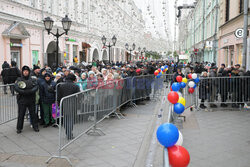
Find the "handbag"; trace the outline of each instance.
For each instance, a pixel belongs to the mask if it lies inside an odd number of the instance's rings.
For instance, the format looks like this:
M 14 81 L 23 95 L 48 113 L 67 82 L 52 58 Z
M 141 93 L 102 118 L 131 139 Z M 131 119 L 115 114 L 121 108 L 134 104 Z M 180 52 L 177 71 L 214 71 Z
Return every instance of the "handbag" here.
M 57 103 L 53 103 L 52 106 L 52 116 L 55 120 L 56 119 L 60 117 L 60 109 Z M 56 109 L 57 109 L 57 110 L 56 111 Z

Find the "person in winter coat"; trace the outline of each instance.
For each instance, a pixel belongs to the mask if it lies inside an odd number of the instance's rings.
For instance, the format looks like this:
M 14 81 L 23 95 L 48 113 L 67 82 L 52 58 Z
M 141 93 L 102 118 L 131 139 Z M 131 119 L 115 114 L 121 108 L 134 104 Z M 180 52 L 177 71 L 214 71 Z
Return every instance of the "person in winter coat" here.
M 10 67 L 8 63 L 5 61 L 2 66 L 3 70 L 1 71 L 1 75 L 3 80 L 3 84 L 6 85 L 8 84 L 8 71 Z M 4 88 L 4 94 L 7 94 L 7 86 L 2 87 Z
M 86 74 L 85 72 L 81 74 L 81 79 L 80 79 L 78 84 L 77 84 L 79 87 L 81 91 L 83 91 L 87 89 L 87 72 Z
M 50 73 L 46 73 L 44 76 L 45 80 L 42 84 L 41 87 L 41 98 L 42 104 L 44 115 L 44 128 L 49 127 L 47 126 L 51 125 L 55 123 L 55 121 L 52 116 L 52 104 L 55 103 L 55 89 L 56 83 L 53 81 Z
M 90 89 L 94 89 L 98 86 L 98 82 L 94 72 L 92 71 L 91 70 L 88 74 L 87 84 L 87 88 Z
M 15 61 L 11 61 L 11 67 L 8 71 L 8 84 L 14 84 L 18 77 L 21 77 L 21 73 L 19 69 L 16 67 L 16 63 Z M 14 94 L 14 86 L 9 87 L 11 88 L 11 92 L 13 96 Z
M 31 119 L 32 126 L 35 132 L 39 132 L 38 125 L 38 120 L 37 116 L 35 112 L 35 102 L 36 92 L 38 89 L 38 85 L 36 80 L 31 78 L 30 75 L 30 68 L 27 66 L 23 66 L 22 71 L 22 76 L 18 78 L 17 77 L 17 82 L 15 84 L 15 91 L 19 94 L 17 95 L 18 111 L 17 130 L 17 132 L 18 134 L 22 132 L 24 120 L 24 118 L 27 108 L 28 108 Z M 22 87 L 19 86 L 21 85 L 20 83 L 22 82 L 26 84 Z
M 78 101 L 76 97 L 76 96 L 71 97 L 70 102 L 71 103 L 67 103 L 67 100 L 63 101 L 61 101 L 63 97 L 65 97 L 80 92 L 80 89 L 78 85 L 75 85 L 76 79 L 75 75 L 73 74 L 68 74 L 66 78 L 65 79 L 65 84 L 60 85 L 58 88 L 58 104 L 62 103 L 62 106 L 61 111 L 64 113 L 60 113 L 64 116 L 63 123 L 64 127 L 65 127 L 67 139 L 69 140 L 73 139 L 73 126 L 75 118 L 77 114 L 77 111 Z
M 199 97 L 201 100 L 200 108 L 204 109 L 207 108 L 204 104 L 205 100 L 208 99 L 208 87 L 209 89 L 208 84 L 208 76 L 207 72 L 202 72 L 201 76 L 201 80 L 199 88 Z
M 43 82 L 45 82 L 44 76 L 46 73 L 47 72 L 45 68 L 42 68 L 40 71 L 40 73 L 37 79 L 38 86 L 39 88 L 39 97 L 43 96 L 41 94 L 42 89 L 41 91 Z M 44 112 L 43 110 L 41 98 L 39 98 L 38 105 L 39 103 L 40 111 L 40 117 L 39 121 L 40 125 L 44 125 Z

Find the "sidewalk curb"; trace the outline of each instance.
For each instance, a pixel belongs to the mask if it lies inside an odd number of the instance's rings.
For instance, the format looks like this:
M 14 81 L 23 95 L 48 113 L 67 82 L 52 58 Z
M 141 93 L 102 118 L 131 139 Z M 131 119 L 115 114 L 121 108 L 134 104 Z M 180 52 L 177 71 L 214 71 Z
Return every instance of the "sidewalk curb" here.
M 162 103 L 164 104 L 162 106 L 161 100 L 157 102 L 155 110 L 154 109 L 154 114 L 152 115 L 151 120 L 147 128 L 147 130 L 145 134 L 141 145 L 137 155 L 133 166 L 136 167 L 144 167 L 146 164 L 147 158 L 151 143 L 151 141 L 155 134 L 153 134 L 154 130 L 155 130 L 158 117 L 158 113 L 160 109 L 164 107 L 166 104 Z M 166 113 L 162 112 L 163 115 L 161 116 L 163 117 L 162 120 L 163 122 Z

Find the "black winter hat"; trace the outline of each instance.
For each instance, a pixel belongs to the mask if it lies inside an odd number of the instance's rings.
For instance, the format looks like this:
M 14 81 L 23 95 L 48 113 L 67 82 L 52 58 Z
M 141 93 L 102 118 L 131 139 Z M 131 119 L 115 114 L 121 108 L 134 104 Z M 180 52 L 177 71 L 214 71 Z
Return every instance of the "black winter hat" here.
M 30 68 L 29 67 L 25 65 L 25 66 L 22 67 L 22 72 L 26 70 L 28 70 L 30 73 Z
M 75 75 L 70 73 L 69 75 L 68 73 L 68 77 L 67 75 L 66 80 L 73 81 L 77 80 L 76 79 L 76 76 Z
M 33 71 L 37 70 L 35 69 L 40 69 L 40 67 L 36 65 L 33 65 Z
M 44 76 L 44 77 L 48 77 L 46 76 L 51 77 L 51 74 L 47 72 L 46 72 Z

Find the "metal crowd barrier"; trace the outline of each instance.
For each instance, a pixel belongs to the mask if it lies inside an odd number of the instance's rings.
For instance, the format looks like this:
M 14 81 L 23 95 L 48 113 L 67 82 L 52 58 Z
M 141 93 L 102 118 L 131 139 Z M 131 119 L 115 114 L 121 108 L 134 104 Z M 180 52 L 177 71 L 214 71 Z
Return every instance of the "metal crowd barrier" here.
M 236 76 L 232 77 L 201 77 L 198 86 L 197 90 L 196 99 L 200 99 L 200 107 L 204 107 L 202 105 L 209 104 L 211 108 L 214 108 L 218 106 L 215 104 L 220 104 L 221 107 L 230 107 L 237 108 L 241 107 L 241 109 L 245 105 L 250 103 L 250 76 Z
M 5 85 L 0 85 L 0 125 L 11 121 L 17 118 L 17 113 L 18 109 L 15 92 L 14 91 L 14 84 L 9 84 Z
M 62 150 L 63 150 L 72 143 L 86 133 L 90 135 L 106 135 L 102 130 L 97 128 L 97 124 L 99 123 L 110 115 L 115 114 L 119 118 L 123 118 L 123 115 L 119 112 L 119 108 L 125 104 L 130 104 L 137 100 L 144 99 L 148 97 L 156 97 L 159 95 L 156 95 L 159 90 L 163 88 L 163 83 L 164 77 L 157 79 L 152 75 L 146 75 L 144 76 L 138 76 L 131 78 L 127 78 L 113 81 L 105 84 L 101 84 L 95 89 L 91 89 L 68 96 L 61 99 L 60 106 L 59 129 L 59 142 L 58 155 L 50 157 L 46 162 L 48 163 L 52 158 L 62 158 L 66 159 L 71 163 L 67 157 L 61 155 Z

